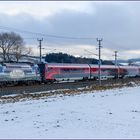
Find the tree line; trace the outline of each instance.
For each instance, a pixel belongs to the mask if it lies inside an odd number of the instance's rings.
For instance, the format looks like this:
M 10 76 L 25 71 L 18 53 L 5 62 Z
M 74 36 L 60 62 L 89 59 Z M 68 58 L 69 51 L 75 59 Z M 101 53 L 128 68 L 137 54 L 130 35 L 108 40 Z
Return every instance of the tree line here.
M 45 57 L 45 61 L 47 62 L 56 63 L 72 63 L 87 64 L 98 64 L 98 59 L 92 58 L 87 58 L 77 57 L 70 55 L 69 55 L 65 53 L 49 53 L 51 54 L 47 54 Z M 113 65 L 115 64 L 111 62 L 113 61 L 104 60 L 101 60 L 102 64 L 105 65 Z

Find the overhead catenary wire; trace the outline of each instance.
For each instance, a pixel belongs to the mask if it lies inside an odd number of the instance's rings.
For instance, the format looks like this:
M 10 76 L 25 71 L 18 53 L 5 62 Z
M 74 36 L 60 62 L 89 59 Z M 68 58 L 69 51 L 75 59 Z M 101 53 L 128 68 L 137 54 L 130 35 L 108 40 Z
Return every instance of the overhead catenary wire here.
M 49 38 L 47 37 L 52 38 L 66 39 L 73 40 L 91 40 L 95 39 L 96 41 L 96 38 L 94 37 L 75 37 L 60 35 L 56 35 L 43 33 L 35 32 L 24 30 L 19 29 L 11 27 L 1 26 L 0 25 L 0 29 L 3 30 L 7 30 L 13 32 L 17 32 L 25 34 L 38 35 L 38 37 L 26 37 L 28 38 L 24 37 L 26 38 L 22 37 L 26 40 L 37 40 L 35 39 L 41 36 L 44 38 L 45 41 L 45 38 Z M 125 48 L 123 47 L 125 46 L 123 46 L 113 42 L 106 39 L 104 39 L 104 42 L 107 42 L 115 46 L 120 46 L 118 47 Z M 127 49 L 127 50 L 130 49 L 125 47 Z
M 109 43 L 109 44 L 117 47 L 117 51 L 118 50 L 119 50 L 121 49 L 118 49 L 118 47 L 122 49 L 121 50 L 123 50 L 127 49 L 125 50 L 129 50 L 131 49 L 123 45 L 121 45 L 111 40 L 111 41 L 107 39 L 104 39 L 104 43 Z M 115 49 L 111 48 L 114 52 L 116 49 L 115 47 Z M 125 49 L 123 49 L 124 47 Z
M 40 37 L 43 38 L 45 40 L 45 37 L 47 40 L 48 38 L 57 38 L 57 39 L 68 39 L 68 40 L 96 40 L 96 38 L 95 37 L 80 37 L 80 36 L 78 37 L 78 36 L 77 37 L 76 36 L 75 37 L 74 36 L 65 36 L 65 35 L 54 35 L 54 34 L 46 34 L 46 33 L 41 33 L 41 32 L 32 32 L 32 31 L 28 31 L 28 30 L 21 30 L 21 29 L 13 28 L 13 27 L 0 26 L 0 30 L 7 30 L 12 32 L 18 32 L 18 33 L 27 34 L 29 35 L 29 34 L 32 35 L 33 37 L 26 37 L 25 38 L 23 37 L 23 39 L 25 39 L 25 40 L 36 40 L 37 38 L 40 38 Z M 121 45 L 117 43 L 114 43 L 115 42 L 109 41 L 110 40 L 104 39 L 104 42 L 108 42 L 109 44 L 112 44 L 113 46 L 116 46 L 119 47 L 117 48 L 117 51 L 120 51 L 121 52 L 120 49 L 118 49 L 118 48 L 121 48 L 122 51 L 122 48 L 125 48 L 125 49 L 123 49 L 123 51 L 127 50 L 128 51 L 128 50 L 132 50 L 130 48 L 128 48 L 125 46 L 124 45 Z M 113 49 L 110 50 L 115 51 Z M 116 47 L 115 47 L 115 50 L 116 50 Z M 53 45 L 50 45 L 53 46 Z M 107 47 L 108 48 L 108 46 Z M 66 44 L 67 45 L 67 44 Z M 47 46 L 48 46 L 48 45 Z M 109 48 L 110 49 L 110 48 Z
M 18 32 L 25 34 L 40 35 L 41 36 L 54 38 L 65 39 L 73 39 L 84 40 L 82 39 L 87 40 L 97 39 L 94 37 L 74 37 L 61 35 L 57 35 L 42 33 L 36 32 L 26 31 L 28 30 L 23 30 L 11 27 L 1 26 L 0 25 L 0 29 L 5 30 L 6 30 L 10 31 L 8 30 Z
M 40 36 L 44 38 L 45 40 L 45 36 L 47 39 L 48 37 L 51 38 L 67 39 L 76 40 L 91 40 L 95 39 L 95 41 L 97 37 L 75 37 L 60 35 L 49 34 L 37 32 L 35 32 L 24 30 L 19 29 L 11 27 L 4 26 L 0 26 L 0 30 L 7 30 L 13 32 L 17 32 L 21 33 L 26 34 L 38 35 L 38 37 L 30 38 L 23 38 L 26 40 L 36 40 L 36 38 L 40 37 Z M 128 50 L 132 50 L 130 48 L 126 48 L 126 46 L 120 45 L 109 40 L 105 39 L 104 38 L 104 42 L 108 42 L 108 43 L 113 45 L 114 46 L 119 46 L 121 49 L 124 48 Z

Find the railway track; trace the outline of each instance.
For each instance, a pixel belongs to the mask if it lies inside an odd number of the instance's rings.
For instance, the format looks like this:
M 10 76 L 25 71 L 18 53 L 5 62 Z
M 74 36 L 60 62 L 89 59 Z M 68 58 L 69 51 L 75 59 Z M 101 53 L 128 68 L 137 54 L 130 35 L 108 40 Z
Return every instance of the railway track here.
M 83 88 L 87 86 L 97 86 L 99 85 L 99 81 L 95 81 L 89 80 L 91 81 L 87 81 L 71 82 L 59 83 L 47 84 L 35 85 L 21 86 L 1 87 L 0 90 L 0 96 L 6 95 L 19 94 L 28 93 L 41 92 L 53 90 L 64 89 L 74 89 Z M 136 83 L 140 82 L 140 78 L 125 78 L 123 79 L 113 79 L 103 80 L 102 82 L 102 86 L 108 86 L 112 84 L 120 84 L 120 85 L 129 83 L 131 81 L 138 82 Z

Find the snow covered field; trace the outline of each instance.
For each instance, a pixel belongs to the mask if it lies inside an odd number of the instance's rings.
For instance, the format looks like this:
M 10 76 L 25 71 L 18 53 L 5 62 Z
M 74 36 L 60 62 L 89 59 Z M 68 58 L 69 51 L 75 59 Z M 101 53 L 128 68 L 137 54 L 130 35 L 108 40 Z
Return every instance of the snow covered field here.
M 58 95 L 57 97 L 49 97 L 48 99 L 32 100 L 14 103 L 0 104 L 0 138 L 140 138 L 140 87 L 138 86 L 136 87 L 132 87 L 102 91 L 96 91 L 96 92 L 77 95 L 67 96 Z

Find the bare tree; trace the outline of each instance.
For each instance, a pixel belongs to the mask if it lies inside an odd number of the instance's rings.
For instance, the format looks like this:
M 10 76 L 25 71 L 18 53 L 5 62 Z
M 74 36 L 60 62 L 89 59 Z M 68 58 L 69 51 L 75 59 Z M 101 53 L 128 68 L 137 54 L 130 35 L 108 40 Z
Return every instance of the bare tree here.
M 5 32 L 6 33 L 0 33 L 0 47 L 2 52 L 1 53 L 3 60 L 4 61 L 9 61 L 14 60 L 19 61 L 19 60 L 22 56 L 26 54 L 26 55 L 30 53 L 29 49 L 28 49 L 24 47 L 24 43 L 23 38 L 19 35 L 13 32 L 9 33 Z
M 18 62 L 22 57 L 25 57 L 29 55 L 30 53 L 31 55 L 31 49 L 24 46 L 20 46 L 18 45 L 12 48 L 10 53 L 14 55 L 10 56 L 12 57 L 12 60 L 14 60 Z

